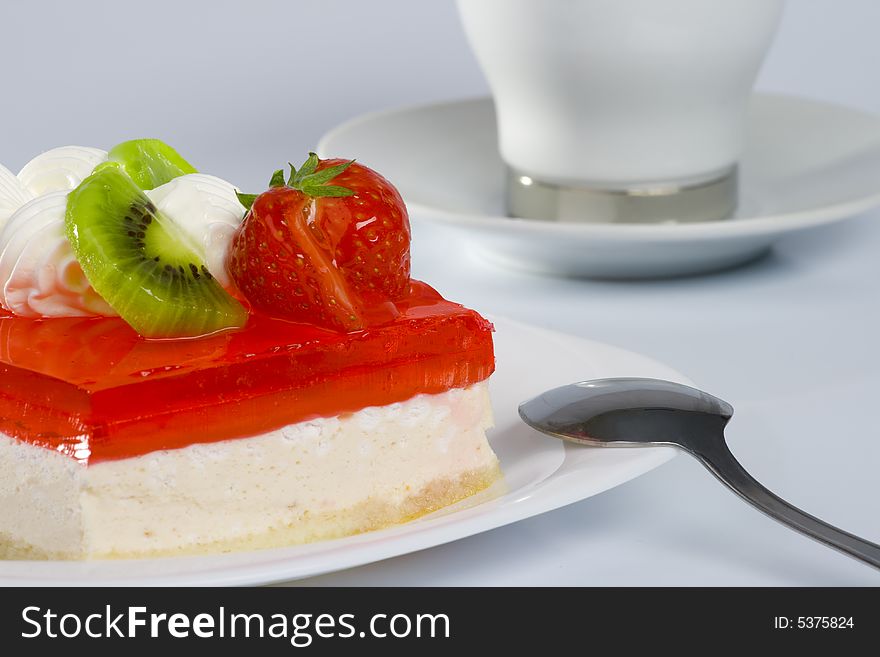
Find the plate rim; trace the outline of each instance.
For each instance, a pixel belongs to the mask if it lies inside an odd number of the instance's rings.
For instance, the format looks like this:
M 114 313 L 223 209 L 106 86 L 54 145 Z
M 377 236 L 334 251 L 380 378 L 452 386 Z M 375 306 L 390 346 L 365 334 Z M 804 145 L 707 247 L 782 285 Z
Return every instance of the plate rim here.
M 645 474 L 674 458 L 678 451 L 662 447 L 639 450 L 640 457 L 634 470 L 615 470 L 617 474 L 606 479 L 599 489 L 587 481 L 575 480 L 560 473 L 568 461 L 571 448 L 566 445 L 559 467 L 545 478 L 523 490 L 530 492 L 524 499 L 512 501 L 495 512 L 467 515 L 449 522 L 458 512 L 436 517 L 437 524 L 424 531 L 415 531 L 388 538 L 390 534 L 404 525 L 322 542 L 327 548 L 314 554 L 284 556 L 283 552 L 297 546 L 229 554 L 230 559 L 242 559 L 245 554 L 263 554 L 267 557 L 253 562 L 233 562 L 229 564 L 204 564 L 195 570 L 142 576 L 94 573 L 103 561 L 52 562 L 17 560 L 0 561 L 3 570 L 12 569 L 14 573 L 0 572 L 0 586 L 222 586 L 261 585 L 306 579 L 439 546 L 539 515 L 597 495 Z M 614 345 L 496 315 L 486 316 L 501 327 L 507 326 L 555 341 L 560 346 L 585 353 L 597 349 L 616 358 L 634 359 L 639 365 L 688 384 L 693 384 L 686 376 L 657 359 Z M 111 563 L 135 563 L 166 560 L 199 560 L 224 555 L 194 555 L 170 558 L 115 560 Z M 81 572 L 57 574 L 51 572 L 39 573 L 40 564 L 48 564 L 54 569 L 58 563 L 70 564 Z M 335 551 L 332 565 L 315 568 L 312 562 Z M 358 549 L 350 550 L 352 537 L 367 545 L 355 545 Z M 465 507 L 462 511 L 493 503 L 491 499 L 473 507 Z M 365 558 L 362 551 L 372 545 L 372 554 Z
M 852 218 L 880 205 L 880 184 L 877 192 L 850 200 L 793 212 L 762 214 L 737 219 L 673 224 L 604 224 L 548 222 L 537 220 L 447 210 L 415 201 L 402 192 L 411 215 L 416 215 L 448 225 L 465 225 L 486 230 L 494 230 L 502 226 L 506 229 L 532 234 L 537 233 L 586 238 L 593 237 L 614 242 L 627 243 L 637 240 L 671 242 L 770 236 L 802 230 Z M 346 120 L 323 134 L 316 145 L 316 154 L 326 158 L 329 144 L 345 132 L 376 120 L 385 119 L 398 115 L 451 107 L 492 103 L 492 96 L 482 95 L 436 102 L 427 102 L 369 112 Z M 821 107 L 830 111 L 843 112 L 876 122 L 880 133 L 880 115 L 832 102 L 797 95 L 773 92 L 754 92 L 751 98 L 772 101 L 790 101 L 806 106 Z

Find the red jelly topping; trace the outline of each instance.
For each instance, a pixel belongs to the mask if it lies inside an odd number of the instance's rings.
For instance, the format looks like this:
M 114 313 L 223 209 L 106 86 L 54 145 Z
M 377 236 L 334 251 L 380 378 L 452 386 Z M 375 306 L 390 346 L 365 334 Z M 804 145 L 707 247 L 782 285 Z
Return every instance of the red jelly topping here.
M 447 301 L 425 284 L 414 281 L 410 296 L 397 304 L 401 314 L 390 324 L 346 334 L 253 314 L 246 328 L 199 339 L 156 341 L 142 339 L 123 320 L 106 318 L 33 319 L 0 316 L 0 432 L 27 442 L 60 451 L 85 463 L 136 456 L 152 451 L 259 434 L 294 422 L 353 412 L 365 407 L 402 401 L 420 393 L 437 393 L 485 380 L 495 369 L 490 323 L 475 312 Z

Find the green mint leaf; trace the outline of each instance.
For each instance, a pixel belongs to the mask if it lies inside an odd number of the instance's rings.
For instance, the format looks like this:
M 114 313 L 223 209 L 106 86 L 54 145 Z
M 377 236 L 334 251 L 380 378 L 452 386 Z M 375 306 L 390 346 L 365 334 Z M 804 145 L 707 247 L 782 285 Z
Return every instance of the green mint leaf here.
M 285 185 L 284 173 L 282 169 L 274 171 L 269 184 L 270 188 L 279 187 Z
M 318 157 L 314 152 L 310 152 L 306 162 L 301 166 L 299 170 L 293 178 L 291 186 L 295 186 L 299 183 L 306 177 L 314 173 L 319 161 Z
M 325 185 L 315 186 L 307 185 L 302 188 L 302 191 L 309 196 L 314 197 L 347 197 L 356 194 L 353 190 L 340 186 Z
M 324 184 L 330 181 L 349 167 L 355 160 L 350 160 L 350 161 L 321 170 L 304 177 L 301 182 L 305 185 L 311 186 Z
M 236 195 L 240 203 L 245 207 L 246 211 L 250 211 L 258 195 L 256 194 L 246 194 L 236 191 Z

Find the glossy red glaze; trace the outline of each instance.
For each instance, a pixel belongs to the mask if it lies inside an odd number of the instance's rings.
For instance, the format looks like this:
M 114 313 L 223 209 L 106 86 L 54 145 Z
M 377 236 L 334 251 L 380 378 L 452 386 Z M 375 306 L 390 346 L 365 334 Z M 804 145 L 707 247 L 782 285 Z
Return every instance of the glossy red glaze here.
M 143 339 L 120 319 L 97 318 L 41 319 L 0 316 L 0 433 L 64 453 L 85 463 L 136 456 L 158 450 L 259 434 L 295 422 L 353 412 L 362 408 L 405 400 L 419 393 L 437 393 L 485 380 L 495 369 L 490 323 L 475 312 L 447 301 L 426 284 L 414 281 L 410 294 L 397 304 L 400 314 L 392 323 L 346 334 L 253 314 L 246 328 L 197 339 L 153 341 Z

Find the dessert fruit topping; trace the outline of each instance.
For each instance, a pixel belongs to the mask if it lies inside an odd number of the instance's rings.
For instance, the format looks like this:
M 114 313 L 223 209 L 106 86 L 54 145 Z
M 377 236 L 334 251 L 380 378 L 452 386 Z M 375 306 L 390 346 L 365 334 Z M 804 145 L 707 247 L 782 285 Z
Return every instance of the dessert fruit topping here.
M 198 172 L 195 168 L 188 162 L 172 147 L 158 139 L 137 139 L 120 143 L 108 152 L 109 161 L 118 162 L 137 186 L 144 190 L 153 189 L 180 176 Z
M 301 167 L 275 171 L 268 190 L 258 195 L 241 194 L 228 182 L 200 173 L 172 147 L 157 139 L 136 139 L 119 144 L 109 150 L 72 146 L 49 150 L 30 161 L 17 176 L 0 167 L 0 306 L 7 311 L 27 317 L 119 316 L 146 338 L 196 337 L 243 326 L 249 320 L 244 299 L 256 312 L 341 333 L 393 322 L 410 290 L 410 228 L 405 204 L 394 186 L 373 170 L 352 160 L 320 159 L 312 152 Z
M 393 185 L 372 169 L 355 162 L 335 159 L 321 160 L 313 152 L 299 170 L 292 165 L 287 183 L 280 169 L 273 174 L 269 190 L 259 195 L 239 195 L 239 199 L 249 211 L 233 242 L 229 258 L 229 272 L 241 292 L 254 307 L 270 315 L 342 331 L 350 331 L 389 321 L 396 315 L 393 303 L 407 294 L 410 286 L 410 226 L 404 202 Z
M 101 165 L 68 196 L 65 219 L 67 237 L 86 277 L 93 287 L 121 317 L 144 337 L 157 338 L 197 336 L 245 325 L 247 312 L 213 277 L 198 254 L 199 250 L 184 231 L 162 213 L 118 163 L 112 161 Z

